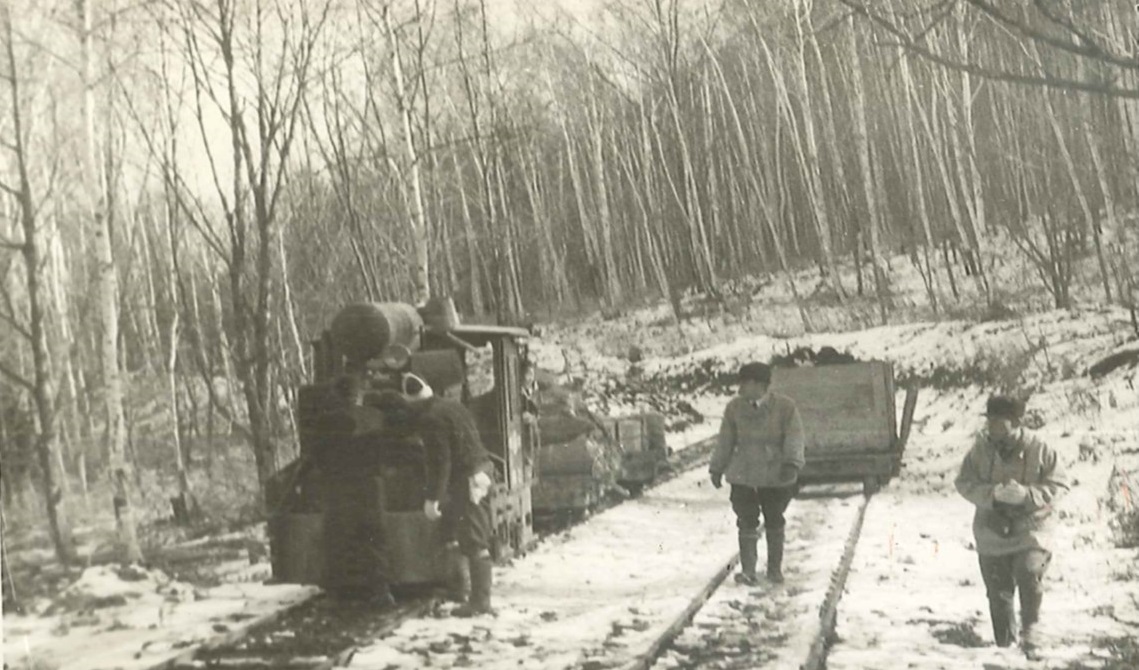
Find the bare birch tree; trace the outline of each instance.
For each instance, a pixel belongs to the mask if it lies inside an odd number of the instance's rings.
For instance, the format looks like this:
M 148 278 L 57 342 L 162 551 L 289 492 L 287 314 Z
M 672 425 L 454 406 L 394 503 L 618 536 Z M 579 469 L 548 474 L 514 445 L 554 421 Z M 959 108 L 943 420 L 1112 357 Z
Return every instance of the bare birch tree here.
M 86 210 L 97 261 L 97 288 L 100 329 L 100 348 L 103 374 L 108 463 L 108 475 L 112 484 L 114 513 L 118 535 L 118 554 L 124 564 L 143 560 L 137 536 L 130 480 L 130 465 L 126 457 L 126 417 L 124 411 L 124 392 L 119 349 L 119 302 L 118 272 L 114 255 L 112 237 L 112 218 L 107 208 L 108 198 L 104 188 L 110 182 L 102 176 L 96 133 L 95 75 L 93 45 L 93 0 L 79 0 L 76 4 L 80 22 L 81 62 L 83 93 L 83 115 L 84 159 L 83 178 Z
M 31 395 L 36 419 L 35 448 L 39 466 L 50 535 L 58 560 L 66 565 L 76 562 L 78 557 L 68 517 L 63 504 L 62 478 L 66 478 L 66 471 L 55 472 L 59 446 L 57 424 L 56 389 L 58 381 L 51 350 L 43 271 L 49 241 L 44 239 L 44 225 L 38 218 L 44 200 L 53 196 L 58 184 L 61 157 L 39 169 L 32 165 L 31 123 L 28 117 L 29 105 L 24 89 L 29 76 L 17 54 L 17 36 L 10 5 L 4 2 L 0 7 L 0 37 L 3 41 L 4 72 L 0 76 L 6 85 L 10 117 L 2 122 L 12 135 L 4 144 L 10 153 L 10 161 L 14 174 L 4 176 L 0 188 L 8 197 L 15 201 L 21 239 L 0 239 L 0 248 L 19 253 L 22 262 L 27 315 L 24 319 L 14 309 L 4 312 L 3 317 L 9 327 L 20 335 L 31 352 L 31 375 L 0 362 L 0 374 Z M 46 175 L 38 187 L 33 184 L 33 172 L 42 171 Z M 15 301 L 6 300 L 10 309 Z
M 209 208 L 184 202 L 182 209 L 224 266 L 230 319 L 224 319 L 236 373 L 245 401 L 246 424 L 242 427 L 253 449 L 262 491 L 278 468 L 275 422 L 277 395 L 274 365 L 277 344 L 272 331 L 281 215 L 278 211 L 312 69 L 314 53 L 329 15 L 329 1 L 313 7 L 280 0 L 259 0 L 250 5 L 229 0 L 218 0 L 212 5 L 178 5 L 176 9 L 185 55 L 191 70 L 197 120 L 201 141 L 208 155 L 212 179 L 223 225 L 218 227 L 206 214 Z M 219 117 L 224 121 L 224 134 L 211 132 L 211 121 Z M 225 146 L 215 146 L 219 136 L 226 139 Z M 221 71 L 213 69 L 220 57 Z

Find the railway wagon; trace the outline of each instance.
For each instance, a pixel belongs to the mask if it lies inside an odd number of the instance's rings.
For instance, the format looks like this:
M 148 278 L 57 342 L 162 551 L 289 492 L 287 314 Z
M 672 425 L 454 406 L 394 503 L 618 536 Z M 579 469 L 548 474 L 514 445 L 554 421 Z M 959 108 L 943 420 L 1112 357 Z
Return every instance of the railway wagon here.
M 665 419 L 663 415 L 653 412 L 620 418 L 605 418 L 600 421 L 604 435 L 618 445 L 621 456 L 620 468 L 617 474 L 617 483 L 635 495 L 639 493 L 644 487 L 653 483 L 664 469 L 668 468 L 668 450 L 666 442 Z
M 634 495 L 653 483 L 663 471 L 669 468 L 664 416 L 651 412 L 621 418 L 595 417 L 591 414 L 582 422 L 592 423 L 592 429 L 566 442 L 554 443 L 543 442 L 537 456 L 537 474 L 533 492 L 534 510 L 544 514 L 583 514 L 599 505 L 615 483 Z
M 798 480 L 803 484 L 842 482 L 862 482 L 866 493 L 873 493 L 899 473 L 917 401 L 917 387 L 906 388 L 900 425 L 896 416 L 896 394 L 892 364 L 882 360 L 807 367 L 777 367 L 773 369 L 771 389 L 795 400 L 804 424 L 806 463 Z
M 422 445 L 409 422 L 409 409 L 398 394 L 402 375 L 413 372 L 441 392 L 446 388 L 474 411 L 482 439 L 498 469 L 490 494 L 493 557 L 503 559 L 523 551 L 533 542 L 531 501 L 532 455 L 537 445 L 537 431 L 522 420 L 526 329 L 460 324 L 449 300 L 435 301 L 420 309 L 401 303 L 359 303 L 345 306 L 313 345 L 313 380 L 298 389 L 296 415 L 301 455 L 278 473 L 268 489 L 269 537 L 274 582 L 322 585 L 327 589 L 345 591 L 368 587 L 375 577 L 374 565 L 384 565 L 384 578 L 393 586 L 439 583 L 446 579 L 448 567 L 439 522 L 427 519 L 422 511 L 425 498 L 425 472 Z M 362 390 L 358 403 L 347 402 L 341 389 L 346 385 Z M 477 396 L 471 392 L 476 379 L 489 389 Z M 476 370 L 471 361 L 489 362 L 489 370 Z

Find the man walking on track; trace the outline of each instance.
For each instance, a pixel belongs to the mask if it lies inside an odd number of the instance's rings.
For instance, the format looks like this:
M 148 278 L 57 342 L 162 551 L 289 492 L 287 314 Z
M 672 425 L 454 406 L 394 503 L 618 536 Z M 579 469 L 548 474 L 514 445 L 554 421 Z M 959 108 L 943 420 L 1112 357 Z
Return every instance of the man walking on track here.
M 996 645 L 1006 647 L 1017 641 L 1014 595 L 1018 589 L 1022 622 L 1022 644 L 1025 652 L 1035 652 L 1033 626 L 1038 622 L 1043 592 L 1043 576 L 1051 560 L 1047 531 L 1055 499 L 1068 487 L 1055 451 L 1024 430 L 1021 425 L 1024 408 L 1020 400 L 998 394 L 988 399 L 986 413 L 986 426 L 978 435 L 963 462 L 955 482 L 957 490 L 976 507 L 973 528 L 982 576 L 986 588 Z
M 758 583 L 756 572 L 759 517 L 762 510 L 767 546 L 767 578 L 774 583 L 783 583 L 782 563 L 785 533 L 785 511 L 797 490 L 798 473 L 804 464 L 804 434 L 801 417 L 792 399 L 770 391 L 771 367 L 754 361 L 742 366 L 738 374 L 739 394 L 729 402 L 724 413 L 717 446 L 709 467 L 712 483 L 718 490 L 725 476 L 731 487 L 730 500 L 737 519 L 740 561 L 740 571 L 735 577 L 737 582 L 752 585 Z
M 415 374 L 406 374 L 402 384 L 403 395 L 412 402 L 416 412 L 415 423 L 424 444 L 427 475 L 424 514 L 431 519 L 441 519 L 443 532 L 453 551 L 457 549 L 458 566 L 453 569 L 453 595 L 462 600 L 462 575 L 469 574 L 470 584 L 469 601 L 452 612 L 457 616 L 471 616 L 491 613 L 492 560 L 490 552 L 491 536 L 489 494 L 494 466 L 481 441 L 474 417 L 466 407 L 456 400 L 435 395 L 430 386 Z

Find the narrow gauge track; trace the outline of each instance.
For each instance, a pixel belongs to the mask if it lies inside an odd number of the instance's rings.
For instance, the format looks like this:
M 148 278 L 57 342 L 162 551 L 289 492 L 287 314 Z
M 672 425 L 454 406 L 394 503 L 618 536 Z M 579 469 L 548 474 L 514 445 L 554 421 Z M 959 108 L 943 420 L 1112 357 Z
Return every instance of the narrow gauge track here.
M 341 601 L 320 594 L 250 624 L 242 630 L 220 635 L 171 659 L 150 667 L 149 670 L 204 670 L 212 668 L 231 670 L 326 670 L 345 665 L 360 646 L 385 635 L 407 620 L 433 614 L 440 602 L 434 593 L 420 592 L 397 593 L 398 606 L 391 609 L 378 609 L 365 602 Z M 703 462 L 715 446 L 715 437 L 694 443 L 672 453 L 669 466 L 646 490 L 651 490 Z M 534 527 L 539 540 L 566 530 L 595 514 L 620 504 L 630 498 L 610 494 L 586 515 L 551 515 L 534 519 Z
M 318 595 L 282 612 L 268 620 L 255 624 L 239 634 L 210 641 L 173 659 L 152 667 L 152 670 L 199 670 L 209 668 L 225 668 L 229 670 L 326 670 L 345 664 L 358 645 L 390 632 L 406 619 L 428 614 L 435 602 L 430 596 L 415 594 L 406 598 L 393 609 L 379 610 L 364 602 L 338 601 L 323 595 Z
M 700 667 L 706 663 L 721 668 L 758 668 L 774 658 L 777 646 L 788 644 L 787 635 L 776 633 L 771 640 L 763 640 L 762 631 L 758 636 L 756 624 L 750 621 L 739 621 L 737 625 L 745 632 L 743 642 L 736 649 L 727 649 L 718 636 L 722 631 L 716 629 L 693 631 L 700 642 L 694 645 L 689 642 L 681 646 L 678 639 L 693 626 L 694 620 L 734 569 L 734 561 L 716 572 L 707 585 L 653 643 L 648 650 L 629 663 L 622 666 L 622 670 L 650 670 L 668 655 L 673 661 L 668 667 Z M 823 602 L 818 607 L 818 621 L 806 650 L 797 650 L 802 656 L 795 665 L 803 670 L 824 670 L 827 652 L 834 639 L 838 608 L 861 533 L 868 505 L 873 496 L 871 492 L 862 496 L 856 508 L 839 558 L 831 573 Z M 768 593 L 761 596 L 749 595 L 761 606 Z M 761 614 L 770 619 L 773 614 L 758 610 L 752 614 Z M 768 624 L 762 623 L 758 628 L 760 632 Z M 746 619 L 746 613 L 740 613 L 740 619 Z

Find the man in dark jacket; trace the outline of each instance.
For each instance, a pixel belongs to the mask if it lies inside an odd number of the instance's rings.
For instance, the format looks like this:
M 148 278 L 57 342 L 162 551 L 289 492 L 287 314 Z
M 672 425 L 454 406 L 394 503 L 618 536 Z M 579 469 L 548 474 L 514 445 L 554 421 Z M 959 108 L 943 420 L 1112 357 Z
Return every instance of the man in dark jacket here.
M 1023 404 L 1015 398 L 998 395 L 988 399 L 986 413 L 987 421 L 964 460 L 955 482 L 957 490 L 976 507 L 973 526 L 982 577 L 986 588 L 996 645 L 1004 647 L 1016 642 L 1014 595 L 1019 588 L 1023 643 L 1026 651 L 1034 650 L 1032 628 L 1039 618 L 1043 589 L 1043 576 L 1052 558 L 1048 540 L 1053 501 L 1068 487 L 1056 453 L 1021 427 Z
M 470 593 L 468 602 L 454 611 L 457 617 L 491 613 L 492 560 L 490 553 L 491 534 L 489 496 L 494 466 L 481 441 L 474 417 L 467 408 L 457 401 L 435 395 L 430 386 L 413 373 L 403 378 L 403 392 L 416 408 L 416 425 L 423 441 L 427 471 L 424 512 L 429 519 L 441 519 L 444 536 L 449 543 L 457 543 L 460 556 L 469 562 Z M 466 572 L 460 567 L 456 574 Z
M 738 377 L 740 385 L 738 395 L 729 402 L 724 413 L 717 446 L 709 467 L 713 486 L 720 488 L 725 475 L 731 487 L 730 498 L 737 520 L 741 572 L 735 576 L 737 582 L 752 585 L 757 583 L 756 569 L 759 516 L 762 510 L 767 546 L 767 578 L 775 583 L 783 582 L 782 563 L 785 533 L 785 511 L 795 494 L 798 473 L 804 464 L 804 434 L 800 414 L 791 398 L 769 391 L 771 368 L 764 363 L 748 363 L 741 367 Z

